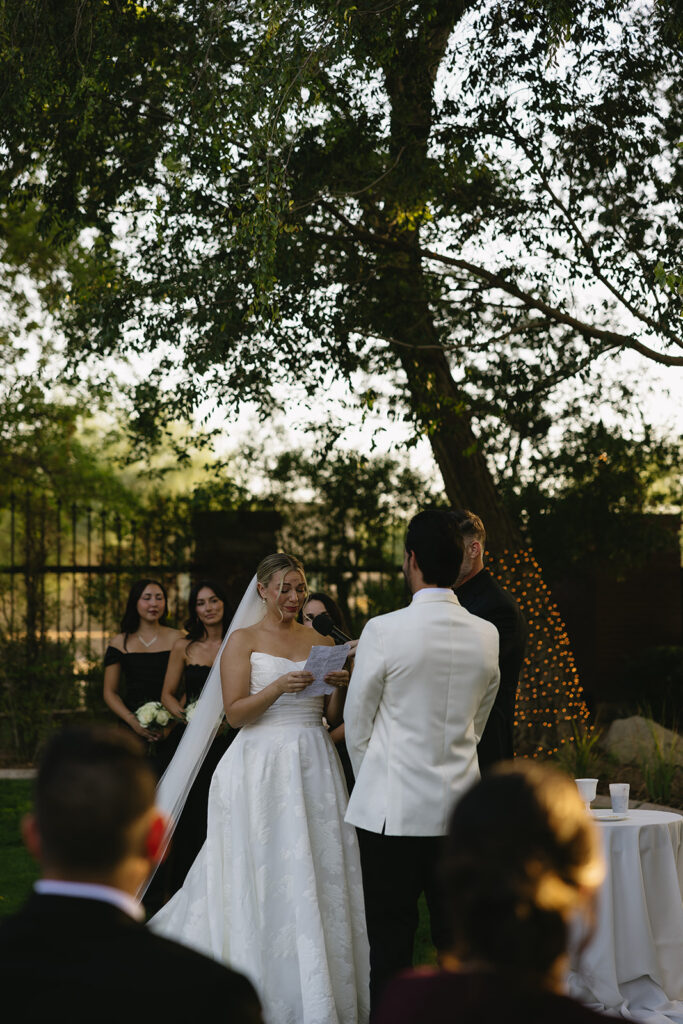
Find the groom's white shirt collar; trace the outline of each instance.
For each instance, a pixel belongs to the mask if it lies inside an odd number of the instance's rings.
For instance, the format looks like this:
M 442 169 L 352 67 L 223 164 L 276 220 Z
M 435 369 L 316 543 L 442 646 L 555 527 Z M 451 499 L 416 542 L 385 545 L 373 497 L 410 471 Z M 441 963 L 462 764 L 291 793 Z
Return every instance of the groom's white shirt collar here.
M 40 879 L 34 885 L 34 890 L 40 895 L 55 895 L 96 900 L 112 904 L 134 919 L 142 922 L 145 916 L 142 906 L 129 894 L 121 890 L 105 885 L 50 879 Z
M 412 602 L 427 600 L 448 598 L 450 600 L 455 600 L 456 603 L 459 603 L 457 598 L 451 588 L 429 587 L 424 587 L 416 591 L 412 597 Z

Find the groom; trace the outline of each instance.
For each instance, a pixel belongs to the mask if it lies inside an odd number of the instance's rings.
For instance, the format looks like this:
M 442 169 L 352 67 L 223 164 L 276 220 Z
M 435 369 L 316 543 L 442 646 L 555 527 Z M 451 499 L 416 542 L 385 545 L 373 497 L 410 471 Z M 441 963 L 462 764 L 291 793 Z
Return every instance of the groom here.
M 371 960 L 371 1002 L 374 1007 L 385 984 L 396 972 L 412 964 L 413 944 L 418 918 L 418 899 L 424 890 L 430 912 L 433 942 L 442 949 L 447 940 L 436 876 L 436 865 L 451 809 L 457 798 L 478 779 L 477 746 L 499 686 L 498 635 L 494 626 L 462 609 L 451 588 L 458 577 L 463 555 L 463 543 L 455 516 L 447 510 L 427 510 L 414 517 L 407 530 L 403 571 L 413 599 L 408 607 L 370 620 L 361 634 L 345 708 L 346 740 L 356 779 L 345 819 L 358 828 Z

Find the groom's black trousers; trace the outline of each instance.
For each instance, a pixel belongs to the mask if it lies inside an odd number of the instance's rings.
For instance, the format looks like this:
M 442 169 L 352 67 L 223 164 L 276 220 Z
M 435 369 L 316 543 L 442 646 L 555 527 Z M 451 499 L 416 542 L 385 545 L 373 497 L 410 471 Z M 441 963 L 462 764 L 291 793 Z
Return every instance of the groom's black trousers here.
M 375 1009 L 385 984 L 398 972 L 412 965 L 414 940 L 418 922 L 418 901 L 424 891 L 430 913 L 432 940 L 437 949 L 445 949 L 448 937 L 444 904 L 437 876 L 437 867 L 445 837 L 389 836 L 359 829 L 357 831 L 360 849 L 366 916 L 370 948 L 370 983 L 371 1005 Z

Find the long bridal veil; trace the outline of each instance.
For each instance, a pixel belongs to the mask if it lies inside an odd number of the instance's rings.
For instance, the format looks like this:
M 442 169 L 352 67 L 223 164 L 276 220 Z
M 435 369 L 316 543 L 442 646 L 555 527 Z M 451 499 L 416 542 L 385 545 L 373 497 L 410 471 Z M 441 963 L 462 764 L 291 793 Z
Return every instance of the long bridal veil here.
M 194 713 L 184 732 L 175 754 L 159 782 L 156 794 L 156 806 L 167 817 L 167 826 L 162 842 L 161 853 L 165 854 L 190 790 L 223 719 L 223 705 L 220 668 L 221 655 L 230 636 L 235 630 L 253 625 L 263 617 L 263 604 L 258 595 L 255 574 L 247 588 L 227 631 L 197 703 Z M 153 871 L 138 893 L 138 899 L 142 898 L 153 877 Z

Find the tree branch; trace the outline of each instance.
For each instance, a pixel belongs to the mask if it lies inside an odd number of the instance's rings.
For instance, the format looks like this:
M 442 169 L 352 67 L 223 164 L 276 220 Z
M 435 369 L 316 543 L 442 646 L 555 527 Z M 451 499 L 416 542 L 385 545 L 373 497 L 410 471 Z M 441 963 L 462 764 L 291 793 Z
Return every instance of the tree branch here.
M 630 335 L 600 327 L 577 318 L 545 302 L 519 287 L 503 273 L 490 271 L 467 260 L 445 255 L 426 248 L 418 247 L 417 252 L 420 257 L 464 270 L 474 277 L 487 283 L 489 287 L 496 288 L 520 300 L 525 306 L 539 311 L 556 322 L 565 324 L 584 336 L 602 343 L 605 350 L 613 348 L 629 348 L 655 362 L 669 366 L 683 366 L 683 357 L 659 352 Z M 380 235 L 360 227 L 328 201 L 324 200 L 320 204 L 357 238 L 375 250 L 390 249 L 406 254 L 411 250 L 394 239 L 384 235 Z
M 640 320 L 654 330 L 659 330 L 657 323 L 631 303 L 610 281 L 603 272 L 599 264 L 592 247 L 583 233 L 576 219 L 566 205 L 554 191 L 540 161 L 536 160 L 526 139 L 519 133 L 512 131 L 512 137 L 522 149 L 536 170 L 537 175 L 542 186 L 549 196 L 552 202 L 560 212 L 580 243 L 584 254 L 595 276 L 631 314 L 635 318 Z
M 567 325 L 586 337 L 592 338 L 603 343 L 606 348 L 630 348 L 656 362 L 670 366 L 683 366 L 683 356 L 674 356 L 659 352 L 630 335 L 598 327 L 570 315 L 523 290 L 503 274 L 491 272 L 468 261 L 444 255 L 429 249 L 420 248 L 419 253 L 424 258 L 435 260 L 445 264 L 469 271 L 472 275 L 485 281 L 492 287 L 498 288 L 519 299 L 527 307 L 536 309 L 557 322 Z

